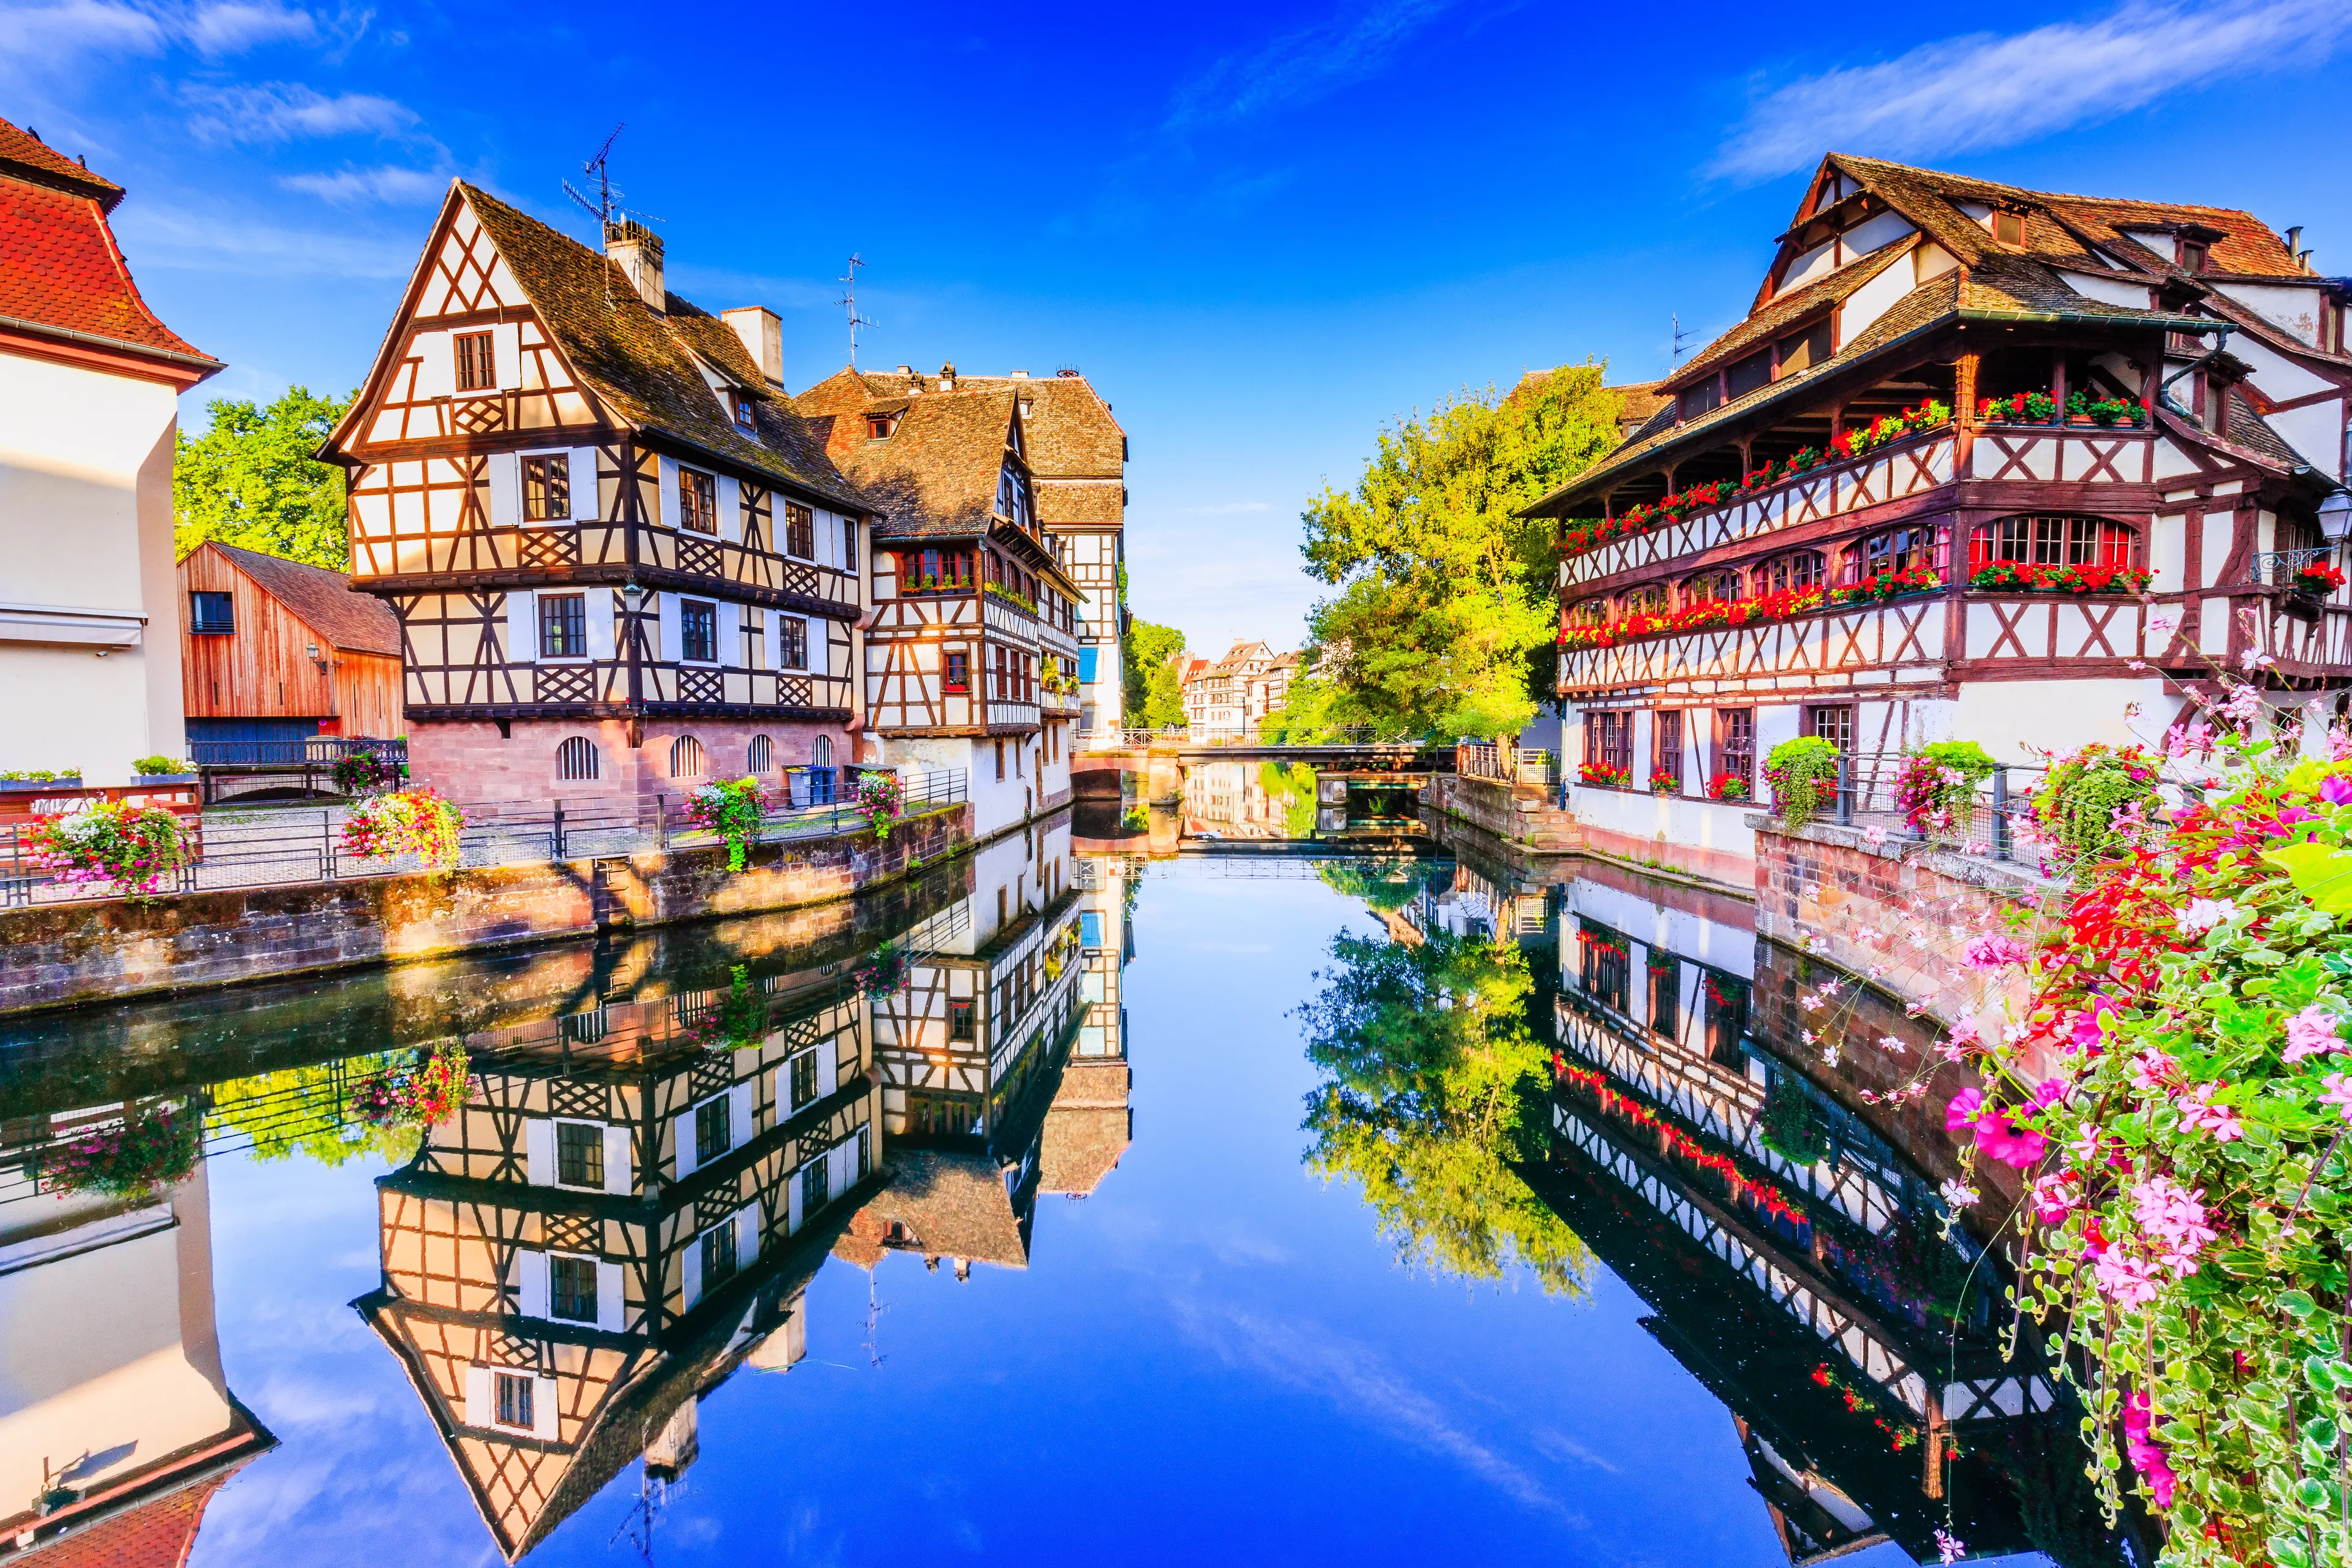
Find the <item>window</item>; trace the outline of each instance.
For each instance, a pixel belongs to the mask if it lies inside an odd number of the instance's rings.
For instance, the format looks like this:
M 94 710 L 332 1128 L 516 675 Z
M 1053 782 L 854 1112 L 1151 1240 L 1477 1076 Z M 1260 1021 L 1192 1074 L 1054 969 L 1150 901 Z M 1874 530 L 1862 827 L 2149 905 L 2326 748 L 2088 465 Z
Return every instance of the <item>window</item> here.
M 831 736 L 821 733 L 814 737 L 812 746 L 812 765 L 821 769 L 831 767 L 834 747 Z
M 550 1260 L 550 1316 L 557 1320 L 591 1323 L 597 1321 L 597 1269 L 594 1259 L 554 1255 Z
M 524 521 L 564 521 L 571 517 L 568 455 L 557 454 L 528 456 L 521 458 L 521 481 Z
M 1605 624 L 1610 617 L 1610 605 L 1606 597 L 1584 600 L 1570 607 L 1566 615 L 1567 624 L 1572 626 L 1598 627 Z
M 1649 952 L 1647 968 L 1649 1027 L 1657 1035 L 1671 1039 L 1679 1037 L 1680 1015 L 1679 960 L 1653 947 Z
M 894 431 L 897 421 L 896 416 L 884 414 L 867 416 L 869 440 L 886 440 Z
M 493 334 L 488 331 L 455 334 L 456 387 L 460 392 L 495 389 L 497 381 L 494 361 Z
M 1800 551 L 1778 557 L 1752 569 L 1754 584 L 1759 594 L 1798 591 L 1820 585 L 1825 578 L 1824 561 L 1820 552 Z
M 970 685 L 969 653 L 963 650 L 950 650 L 944 655 L 943 689 L 948 693 L 969 694 Z
M 1727 569 L 1701 574 L 1685 582 L 1682 593 L 1683 603 L 1687 605 L 1717 601 L 1735 604 L 1742 597 L 1740 574 L 1737 570 Z
M 1778 375 L 1783 377 L 1818 365 L 1832 356 L 1832 322 L 1825 318 L 1804 330 L 1781 338 L 1776 345 Z
M 1596 710 L 1584 713 L 1583 725 L 1587 763 L 1606 765 L 1630 773 L 1632 714 L 1624 710 Z
M 789 1086 L 791 1109 L 796 1111 L 815 1100 L 818 1091 L 817 1058 L 814 1050 L 808 1050 L 794 1056 L 789 1063 Z
M 2200 373 L 2199 379 L 2202 388 L 2200 409 L 2202 428 L 2217 434 L 2225 433 L 2227 426 L 2227 405 L 2230 390 L 2228 382 L 2209 373 Z
M 569 1121 L 556 1122 L 557 1180 L 560 1184 L 600 1189 L 604 1185 L 604 1130 L 601 1124 Z
M 949 1037 L 950 1040 L 969 1042 L 976 1038 L 976 1005 L 971 1000 L 951 1000 L 949 1005 Z
M 1972 572 L 2000 562 L 2050 566 L 2091 565 L 2134 568 L 2139 563 L 2140 540 L 2137 531 L 2124 524 L 2097 518 L 2070 516 L 2016 516 L 1978 524 L 1971 531 L 1969 565 Z
M 2204 273 L 2208 264 L 2208 247 L 2203 241 L 2185 240 L 2180 245 L 2180 265 L 2182 269 L 2193 275 Z
M 669 752 L 669 771 L 671 778 L 679 780 L 701 778 L 705 773 L 704 751 L 697 739 L 691 736 L 681 736 L 673 742 Z
M 731 1147 L 730 1099 L 725 1095 L 719 1095 L 703 1102 L 694 1110 L 694 1131 L 697 1165 L 701 1165 L 725 1153 Z
M 1669 591 L 1664 584 L 1656 584 L 1631 590 L 1621 595 L 1617 602 L 1617 614 L 1622 616 L 1636 615 L 1664 615 L 1670 608 Z
M 1996 210 L 1991 216 L 1992 233 L 1997 243 L 2006 246 L 2022 247 L 2024 244 L 2024 214 L 2011 210 Z
M 1660 710 L 1653 715 L 1653 749 L 1652 770 L 1654 779 L 1662 774 L 1671 781 L 1671 787 L 1679 791 L 1682 782 L 1683 734 L 1683 714 L 1678 710 Z
M 1832 704 L 1828 705 L 1810 705 L 1805 708 L 1803 721 L 1805 735 L 1828 741 L 1840 753 L 1851 753 L 1853 747 L 1854 709 L 1850 705 Z
M 845 569 L 853 572 L 858 569 L 858 552 L 857 524 L 855 519 L 845 518 L 842 520 L 843 538 L 843 564 Z
M 1580 982 L 1586 997 L 1614 1012 L 1624 1014 L 1627 1008 L 1629 971 L 1627 940 L 1618 933 L 1587 920 L 1580 922 L 1577 939 L 1580 955 Z
M 755 429 L 754 403 L 750 395 L 739 389 L 730 389 L 729 398 L 734 420 L 740 429 L 750 432 Z
M 1746 982 L 1710 971 L 1703 971 L 1704 1021 L 1708 1056 L 1719 1065 L 1737 1066 L 1742 1060 L 1741 1040 L 1748 1028 L 1748 987 Z
M 1754 717 L 1752 709 L 1717 710 L 1717 775 L 1728 775 L 1753 789 Z
M 1735 399 L 1769 384 L 1772 379 L 1772 353 L 1769 344 L 1729 365 L 1725 374 L 1726 385 L 1728 397 Z
M 708 533 L 717 533 L 717 513 L 715 479 L 713 475 L 682 466 L 678 467 L 678 525 L 681 529 Z
M 569 782 L 593 781 L 601 775 L 599 752 L 593 742 L 585 737 L 575 736 L 565 739 L 559 746 L 557 756 L 557 773 L 559 780 Z
M 709 603 L 682 599 L 679 606 L 680 645 L 681 658 L 687 661 L 715 662 L 717 652 L 717 627 L 716 606 Z
M 235 631 L 234 600 L 231 592 L 195 591 L 191 593 L 191 632 L 195 635 L 233 635 Z
M 805 669 L 807 666 L 807 621 L 796 616 L 780 616 L 778 625 L 780 651 L 779 668 L 784 669 Z
M 785 515 L 784 543 L 786 553 L 806 559 L 813 559 L 814 554 L 813 512 L 809 507 L 787 501 L 784 508 Z
M 540 653 L 542 658 L 578 658 L 586 656 L 584 595 L 578 594 L 543 594 L 538 596 L 540 628 Z
M 753 774 L 763 774 L 773 771 L 772 743 L 770 737 L 761 733 L 751 738 L 747 752 L 747 771 Z
M 706 1295 L 735 1272 L 737 1262 L 735 1227 L 730 1218 L 703 1233 L 699 1240 L 702 1288 Z
M 1722 400 L 1720 382 L 1711 375 L 1706 379 L 1680 393 L 1677 397 L 1677 421 L 1687 421 L 1717 407 Z
M 495 1373 L 495 1423 L 499 1426 L 528 1430 L 535 1427 L 533 1379 L 529 1374 L 502 1372 Z
M 830 1195 L 826 1158 L 821 1157 L 809 1162 L 801 1173 L 802 1193 L 802 1209 L 803 1215 L 811 1215 L 824 1205 Z
M 1860 583 L 1891 571 L 1924 566 L 1939 569 L 1942 565 L 1941 530 L 1930 525 L 1901 528 L 1874 534 L 1844 551 L 1843 582 Z

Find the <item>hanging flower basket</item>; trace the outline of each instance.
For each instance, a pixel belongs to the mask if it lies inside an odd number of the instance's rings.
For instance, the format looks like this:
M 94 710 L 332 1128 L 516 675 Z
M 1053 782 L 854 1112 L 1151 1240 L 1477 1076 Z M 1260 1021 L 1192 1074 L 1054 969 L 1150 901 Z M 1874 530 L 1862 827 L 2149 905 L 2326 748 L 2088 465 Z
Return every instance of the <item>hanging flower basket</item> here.
M 453 870 L 460 856 L 459 836 L 465 822 L 461 811 L 429 787 L 385 793 L 353 803 L 342 826 L 341 853 L 366 859 L 415 853 L 431 869 Z
M 852 980 L 860 995 L 875 999 L 895 994 L 906 989 L 911 976 L 911 955 L 910 951 L 886 942 L 852 973 Z
M 768 800 L 755 779 L 746 777 L 737 781 L 714 783 L 694 789 L 687 802 L 688 816 L 697 826 L 722 835 L 729 850 L 728 870 L 734 872 L 744 870 L 751 846 L 757 841 Z
M 120 1125 L 85 1135 L 44 1156 L 41 1173 L 46 1186 L 54 1191 L 133 1196 L 184 1179 L 194 1171 L 201 1155 L 202 1115 L 194 1110 L 166 1110 L 126 1120 Z
M 377 795 L 400 788 L 410 775 L 406 763 L 372 752 L 354 752 L 341 757 L 334 765 L 332 778 L 336 793 L 353 798 Z
M 354 1107 L 361 1118 L 373 1127 L 407 1128 L 435 1124 L 451 1116 L 464 1100 L 469 1068 L 468 1053 L 461 1044 L 446 1042 L 434 1047 L 422 1062 L 365 1080 L 354 1093 Z
M 161 807 L 100 800 L 85 803 L 71 812 L 40 820 L 26 833 L 27 846 L 35 863 L 52 872 L 58 882 L 68 885 L 113 884 L 116 891 L 138 900 L 155 894 L 168 879 L 175 879 L 191 859 L 192 847 L 189 832 L 176 815 Z
M 866 773 L 860 777 L 856 809 L 865 816 L 867 826 L 881 842 L 887 842 L 904 812 L 903 784 L 897 773 Z

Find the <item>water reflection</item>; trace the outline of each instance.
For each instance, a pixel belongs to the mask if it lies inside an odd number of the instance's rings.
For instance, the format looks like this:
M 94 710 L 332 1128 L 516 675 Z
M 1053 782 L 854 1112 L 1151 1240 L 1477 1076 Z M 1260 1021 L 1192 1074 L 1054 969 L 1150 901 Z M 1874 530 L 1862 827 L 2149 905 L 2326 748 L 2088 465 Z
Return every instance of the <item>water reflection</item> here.
M 373 1257 L 350 1283 L 369 1363 L 402 1391 L 375 1418 L 386 1440 L 446 1454 L 490 1545 L 507 1560 L 566 1561 L 651 1538 L 686 1504 L 748 1520 L 779 1473 L 807 1491 L 865 1495 L 845 1410 L 885 1407 L 906 1383 L 984 1398 L 1005 1422 L 1034 1408 L 1110 1410 L 1141 1461 L 1220 1484 L 1216 1443 L 1150 1447 L 1206 1400 L 1233 1399 L 1281 1446 L 1283 1419 L 1184 1365 L 1210 1328 L 1263 1348 L 1212 1358 L 1292 1386 L 1322 1378 L 1342 1407 L 1425 1435 L 1403 1484 L 1452 1499 L 1426 1455 L 1507 1481 L 1500 1500 L 1448 1502 L 1443 1539 L 1492 1526 L 1495 1551 L 1552 1541 L 1559 1517 L 1605 1514 L 1625 1554 L 1801 1563 L 1854 1552 L 1933 1562 L 1941 1528 L 1979 1556 L 2037 1549 L 2071 1566 L 2146 1560 L 2099 1529 L 2052 1384 L 1999 1304 L 1999 1260 L 1941 1207 L 1947 1146 L 1913 1110 L 1863 1106 L 1868 1053 L 1825 1063 L 1795 998 L 1822 977 L 1757 938 L 1741 902 L 1583 861 L 1517 868 L 1457 837 L 1451 856 L 1225 856 L 1181 863 L 1202 921 L 1166 965 L 1153 1081 L 1166 1094 L 1241 964 L 1310 910 L 1322 967 L 1285 978 L 1305 1073 L 1271 1098 L 1248 1055 L 1217 1057 L 1137 1146 L 1127 1010 L 1146 861 L 1078 850 L 1061 825 L 1009 839 L 884 899 L 487 962 L 431 965 L 51 1021 L 0 1037 L 0 1354 L 6 1538 L 34 1543 L 115 1527 L 194 1538 L 215 1489 L 277 1441 L 231 1394 L 214 1326 L 206 1153 L 233 1155 L 272 1193 L 366 1178 Z M 1669 1459 L 1655 1476 L 1586 1463 L 1570 1439 L 1509 1459 L 1398 1371 L 1440 1339 L 1475 1359 L 1497 1321 L 1454 1324 L 1460 1290 L 1408 1299 L 1387 1351 L 1343 1348 L 1313 1303 L 1387 1288 L 1347 1270 L 1370 1230 L 1419 1273 L 1526 1290 L 1527 1339 L 1488 1367 L 1547 1433 L 1583 1405 L 1659 1414 Z M 1264 1126 L 1272 1167 L 1324 1177 L 1334 1235 L 1250 1236 L 1253 1211 L 1300 1200 L 1219 1183 Z M 422 1126 L 388 1125 L 373 1085 L 461 1047 L 463 1094 Z M 885 1278 L 921 1281 L 918 1258 L 954 1302 L 939 1337 L 878 1349 Z M 1241 763 L 1232 821 L 1295 826 L 1319 787 Z M 1040 1199 L 1054 1193 L 1118 1205 L 1116 1224 L 1039 1231 Z M 1058 1353 L 1050 1376 L 990 1379 L 977 1366 L 1024 1342 Z M 1927 1043 L 1896 1007 L 1869 1000 L 1839 1026 Z M 1303 1270 L 1286 1310 L 1250 1304 L 1238 1282 Z M 1618 1348 L 1568 1374 L 1543 1358 L 1587 1342 Z M 1206 1211 L 1220 1237 L 1213 1254 L 1181 1250 Z M 1690 1518 L 1745 1521 L 1701 1548 Z M 311 1426 L 253 1476 L 328 1439 Z M 1652 1361 L 1605 1336 L 1618 1311 Z M 333 1531 L 331 1497 L 292 1507 Z M 731 1547 L 711 1562 L 789 1556 Z M 263 1382 L 289 1363 L 257 1351 Z
M 1318 771 L 1307 764 L 1270 762 L 1211 762 L 1188 764 L 1184 769 L 1181 837 L 1203 845 L 1234 840 L 1308 842 L 1393 847 L 1425 837 L 1417 796 L 1426 776 L 1372 771 Z

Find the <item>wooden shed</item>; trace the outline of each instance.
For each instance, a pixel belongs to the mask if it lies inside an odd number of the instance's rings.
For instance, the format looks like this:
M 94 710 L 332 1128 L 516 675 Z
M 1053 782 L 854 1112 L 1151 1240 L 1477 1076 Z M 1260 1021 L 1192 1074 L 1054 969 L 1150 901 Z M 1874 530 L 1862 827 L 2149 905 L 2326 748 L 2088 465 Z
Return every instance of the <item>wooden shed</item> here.
M 316 734 L 390 738 L 404 734 L 401 643 L 397 618 L 381 600 L 352 589 L 347 574 L 208 540 L 181 562 L 183 667 L 189 741 L 295 740 Z

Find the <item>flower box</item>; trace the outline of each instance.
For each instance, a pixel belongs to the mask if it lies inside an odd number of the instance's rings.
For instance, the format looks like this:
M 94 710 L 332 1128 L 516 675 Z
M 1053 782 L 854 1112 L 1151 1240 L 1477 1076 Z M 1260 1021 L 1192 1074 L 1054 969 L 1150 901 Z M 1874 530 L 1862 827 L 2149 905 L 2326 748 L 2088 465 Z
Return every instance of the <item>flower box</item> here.
M 2094 565 L 2048 567 L 2024 563 L 1997 562 L 1977 568 L 1969 577 L 1970 588 L 1987 591 L 2069 593 L 2078 595 L 2100 593 L 2145 593 L 2153 577 L 2147 570 Z
M 1628 787 L 1632 781 L 1631 769 L 1602 762 L 1586 762 L 1579 766 L 1579 782 L 1588 786 L 1613 788 Z
M 83 787 L 82 779 L 79 773 L 41 779 L 0 779 L 0 792 L 14 793 L 52 793 L 67 790 L 77 790 Z
M 129 787 L 135 789 L 171 786 L 191 786 L 200 783 L 200 775 L 194 773 L 183 773 L 141 774 L 135 776 Z

